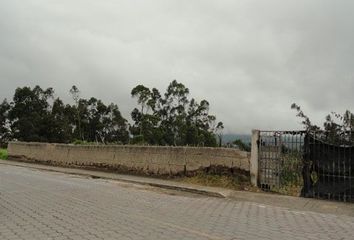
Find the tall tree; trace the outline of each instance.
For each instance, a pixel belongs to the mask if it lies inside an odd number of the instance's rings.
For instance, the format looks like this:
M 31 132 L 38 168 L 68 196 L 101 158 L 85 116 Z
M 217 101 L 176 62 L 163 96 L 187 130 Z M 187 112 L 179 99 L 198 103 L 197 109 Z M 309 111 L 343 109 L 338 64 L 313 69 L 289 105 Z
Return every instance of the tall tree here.
M 149 144 L 172 145 L 195 145 L 216 146 L 216 133 L 220 133 L 223 126 L 221 122 L 216 124 L 216 117 L 209 114 L 209 103 L 205 100 L 198 103 L 193 99 L 189 100 L 189 89 L 181 83 L 174 80 L 168 86 L 166 91 L 162 96 L 155 87 L 151 90 L 145 86 L 139 85 L 132 90 L 132 96 L 138 98 L 138 102 L 141 106 L 140 111 L 137 107 L 132 111 L 131 115 L 134 122 L 130 129 L 135 138 Z
M 129 138 L 128 125 L 127 121 L 121 114 L 117 105 L 112 103 L 106 108 L 106 113 L 102 116 L 102 126 L 103 126 L 98 132 L 98 133 L 101 138 L 103 142 L 112 142 L 126 144 L 129 142 Z
M 107 106 L 100 100 L 95 98 L 85 99 L 80 98 L 80 93 L 77 87 L 73 86 L 69 91 L 75 103 L 73 105 L 65 104 L 58 98 L 54 99 L 54 91 L 52 88 L 44 89 L 37 86 L 32 89 L 29 87 L 17 88 L 14 95 L 13 100 L 10 105 L 5 99 L 0 105 L 0 144 L 6 144 L 11 138 L 23 141 L 58 142 L 68 143 L 78 139 L 83 139 L 92 142 L 98 142 L 107 143 L 112 142 L 125 144 L 129 142 L 128 122 L 121 114 L 117 105 L 113 103 Z
M 8 113 L 10 109 L 11 106 L 10 105 L 5 98 L 2 103 L 0 105 L 0 147 L 1 147 L 5 146 L 11 137 L 10 127 L 9 124 L 8 117 Z
M 80 92 L 78 88 L 74 85 L 73 85 L 69 92 L 71 94 L 73 101 L 74 99 L 75 104 L 74 109 L 76 117 L 77 124 L 75 129 L 79 138 L 79 139 L 84 140 L 83 133 L 82 135 L 81 122 L 81 115 L 79 103 L 80 103 Z
M 134 87 L 131 92 L 131 96 L 137 98 L 138 103 L 141 107 L 140 114 L 138 109 L 134 109 L 132 114 L 132 117 L 139 121 L 136 122 L 139 128 L 139 132 L 142 137 L 143 135 L 143 127 L 145 119 L 145 116 L 147 113 L 151 104 L 151 102 L 149 106 L 148 103 L 152 96 L 151 93 L 150 89 L 142 85 L 137 85 L 139 86 Z M 135 116 L 133 116 L 134 113 Z
M 49 109 L 50 105 L 48 100 L 53 97 L 53 89 L 51 88 L 44 90 L 38 86 L 37 86 L 32 89 L 28 87 L 17 88 L 14 95 L 12 107 L 9 111 L 8 117 L 10 121 L 13 137 L 16 139 L 24 141 L 48 141 L 49 137 L 48 129 Z
M 48 129 L 48 141 L 51 142 L 64 143 L 68 143 L 72 141 L 72 130 L 73 124 L 72 124 L 70 115 L 72 114 L 71 107 L 70 105 L 64 105 L 64 103 L 58 98 L 54 100 L 52 108 L 49 117 L 47 129 Z

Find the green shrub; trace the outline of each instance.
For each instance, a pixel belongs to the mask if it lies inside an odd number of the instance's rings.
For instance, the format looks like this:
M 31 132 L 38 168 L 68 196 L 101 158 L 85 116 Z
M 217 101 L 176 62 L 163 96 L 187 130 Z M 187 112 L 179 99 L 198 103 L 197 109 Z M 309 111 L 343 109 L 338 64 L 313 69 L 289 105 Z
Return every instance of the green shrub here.
M 0 159 L 6 160 L 7 159 L 8 155 L 7 149 L 0 149 Z
M 77 139 L 73 141 L 73 144 L 78 145 L 87 145 L 88 143 L 89 142 L 85 141 L 82 140 Z
M 74 139 L 73 144 L 78 145 L 101 145 L 101 143 L 94 142 L 90 142 L 83 140 L 75 140 Z
M 134 145 L 145 145 L 146 143 L 144 139 L 144 136 L 142 135 L 139 135 L 135 136 L 132 138 L 130 143 Z

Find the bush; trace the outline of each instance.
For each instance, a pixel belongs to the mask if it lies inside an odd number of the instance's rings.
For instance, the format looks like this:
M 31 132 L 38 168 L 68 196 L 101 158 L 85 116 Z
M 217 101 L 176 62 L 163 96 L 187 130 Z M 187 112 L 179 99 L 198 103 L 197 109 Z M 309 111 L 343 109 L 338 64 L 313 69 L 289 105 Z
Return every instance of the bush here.
M 79 139 L 73 141 L 74 146 L 75 145 L 102 145 L 101 143 L 95 142 L 90 142 L 83 140 L 77 140 Z
M 130 143 L 132 144 L 139 145 L 145 145 L 146 143 L 143 135 L 138 135 L 136 136 L 135 136 L 132 138 Z
M 7 149 L 0 149 L 0 159 L 6 160 L 8 158 L 8 154 Z

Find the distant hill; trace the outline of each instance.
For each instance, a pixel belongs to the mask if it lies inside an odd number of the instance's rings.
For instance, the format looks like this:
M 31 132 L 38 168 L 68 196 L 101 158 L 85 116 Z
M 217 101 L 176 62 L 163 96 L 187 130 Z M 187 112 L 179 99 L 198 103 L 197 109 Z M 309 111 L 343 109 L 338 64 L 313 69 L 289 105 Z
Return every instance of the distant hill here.
M 232 142 L 238 139 L 239 139 L 245 143 L 247 143 L 245 144 L 251 143 L 251 135 L 249 134 L 224 134 L 222 138 L 222 143 L 225 144 L 229 142 Z

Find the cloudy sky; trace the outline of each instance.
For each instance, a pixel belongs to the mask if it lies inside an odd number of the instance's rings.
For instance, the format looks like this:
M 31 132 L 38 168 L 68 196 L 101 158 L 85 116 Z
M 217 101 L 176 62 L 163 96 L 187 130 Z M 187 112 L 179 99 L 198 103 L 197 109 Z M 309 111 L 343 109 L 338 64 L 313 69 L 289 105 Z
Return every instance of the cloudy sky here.
M 94 96 L 108 102 L 116 102 L 127 119 L 136 101 L 130 97 L 130 90 L 138 84 L 159 88 L 162 92 L 173 79 L 183 83 L 189 88 L 192 96 L 199 100 L 206 99 L 211 103 L 211 111 L 224 123 L 227 133 L 249 133 L 252 128 L 265 129 L 297 129 L 301 127 L 289 105 L 294 102 L 298 103 L 318 125 L 329 111 L 354 110 L 354 1 L 311 0 L 217 0 L 107 0 L 103 1 L 91 0 L 0 0 L 0 98 L 11 98 L 16 87 L 39 85 L 44 88 L 53 87 L 60 98 L 70 102 L 68 91 L 73 84 L 77 85 L 84 97 Z

